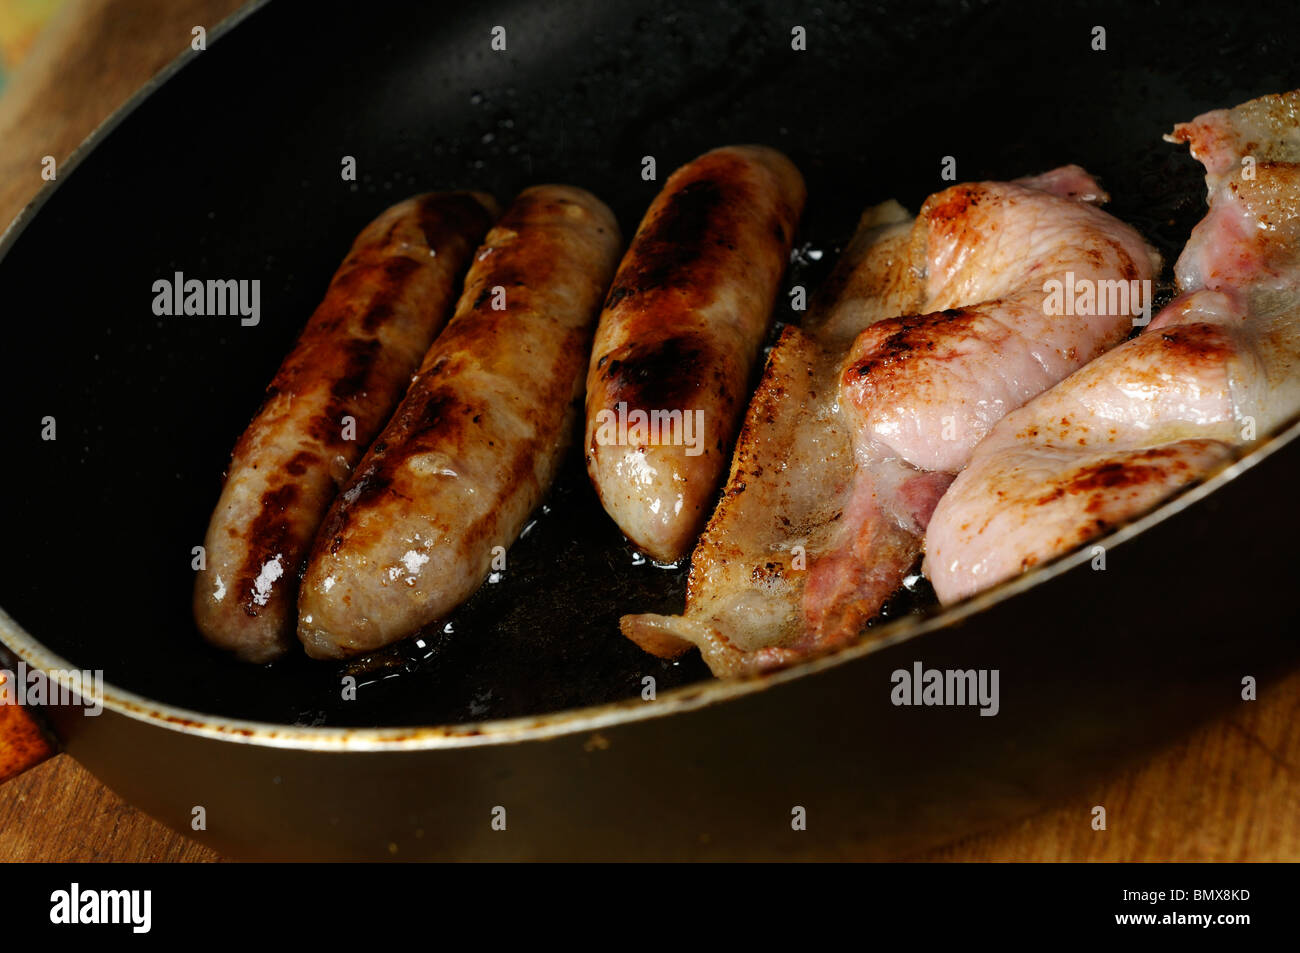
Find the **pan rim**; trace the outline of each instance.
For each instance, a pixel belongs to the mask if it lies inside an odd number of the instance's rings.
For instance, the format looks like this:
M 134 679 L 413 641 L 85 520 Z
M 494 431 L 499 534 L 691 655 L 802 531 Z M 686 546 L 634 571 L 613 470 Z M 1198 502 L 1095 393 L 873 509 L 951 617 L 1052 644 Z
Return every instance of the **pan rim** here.
M 300 726 L 222 717 L 158 702 L 104 681 L 101 698 L 106 710 L 167 730 L 222 741 L 326 753 L 420 751 L 553 740 L 695 710 L 762 692 L 863 658 L 933 631 L 952 626 L 1092 560 L 1092 546 L 1110 549 L 1183 512 L 1300 437 L 1300 420 L 1298 416 L 1269 438 L 1207 478 L 1135 520 L 1060 557 L 1021 574 L 979 594 L 929 615 L 907 615 L 882 626 L 877 637 L 770 673 L 697 682 L 672 689 L 648 704 L 638 698 L 538 715 L 460 724 L 393 727 L 334 727 Z M 0 607 L 0 641 L 29 666 L 40 669 L 64 688 L 73 688 L 58 672 L 75 672 L 74 666 L 34 638 Z
M 538 715 L 454 725 L 369 728 L 299 726 L 222 717 L 158 702 L 105 681 L 101 700 L 107 710 L 159 728 L 220 741 L 326 753 L 419 751 L 550 740 L 689 711 L 747 696 L 851 662 L 941 628 L 947 628 L 1091 560 L 1091 546 L 1113 547 L 1182 512 L 1300 436 L 1299 416 L 1268 438 L 1206 479 L 1109 534 L 968 599 L 925 616 L 908 615 L 882 626 L 877 637 L 769 674 L 700 681 L 672 689 L 650 704 L 634 699 Z M 100 123 L 63 161 L 59 177 L 43 186 L 0 233 L 0 263 L 54 193 L 118 125 L 202 52 L 186 48 Z M 43 671 L 64 688 L 72 688 L 57 672 L 73 670 L 73 665 L 32 636 L 0 607 L 0 642 L 31 667 Z M 214 43 L 271 1 L 250 0 L 210 29 L 207 42 Z
M 207 33 L 205 50 L 185 49 L 153 75 L 93 129 L 60 164 L 57 177 L 46 182 L 6 225 L 0 233 L 0 265 L 4 261 L 12 247 L 49 199 L 120 124 L 152 95 L 206 50 L 206 46 L 216 42 L 271 0 L 250 0 L 221 20 Z

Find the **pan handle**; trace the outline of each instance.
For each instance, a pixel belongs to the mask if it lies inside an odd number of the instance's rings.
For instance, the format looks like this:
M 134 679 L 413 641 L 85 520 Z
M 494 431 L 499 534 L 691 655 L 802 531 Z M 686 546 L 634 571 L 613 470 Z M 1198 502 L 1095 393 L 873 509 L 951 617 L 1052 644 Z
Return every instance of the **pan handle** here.
M 0 700 L 0 752 L 0 784 L 52 756 L 58 749 L 39 712 L 17 704 L 17 687 L 14 683 L 17 667 L 14 657 L 0 644 Z

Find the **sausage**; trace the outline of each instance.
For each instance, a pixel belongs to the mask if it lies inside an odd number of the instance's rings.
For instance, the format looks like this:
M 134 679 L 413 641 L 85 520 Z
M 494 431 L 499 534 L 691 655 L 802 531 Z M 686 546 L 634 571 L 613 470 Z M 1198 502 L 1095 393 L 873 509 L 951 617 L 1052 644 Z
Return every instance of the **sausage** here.
M 606 510 L 629 539 L 658 562 L 676 562 L 688 552 L 708 515 L 735 435 L 806 196 L 801 174 L 783 154 L 762 146 L 733 146 L 710 151 L 675 172 L 648 210 L 615 277 L 599 323 L 587 380 L 585 445 L 588 473 Z
M 270 384 L 263 405 L 235 446 L 225 482 L 205 538 L 205 568 L 198 573 L 193 600 L 196 623 L 206 640 L 253 664 L 273 661 L 295 643 L 297 586 L 303 559 L 340 481 L 396 407 L 420 360 L 446 321 L 459 279 L 474 248 L 499 211 L 493 198 L 483 193 L 455 192 L 422 194 L 389 208 L 361 232 L 318 306 Z
M 313 658 L 343 658 L 370 651 L 411 635 L 451 612 L 477 589 L 489 571 L 496 547 L 509 547 L 550 486 L 573 434 L 594 323 L 622 246 L 617 224 L 610 210 L 590 192 L 550 184 L 523 191 L 477 251 L 453 319 L 427 355 L 406 397 L 332 506 L 313 547 L 300 594 L 298 636 Z

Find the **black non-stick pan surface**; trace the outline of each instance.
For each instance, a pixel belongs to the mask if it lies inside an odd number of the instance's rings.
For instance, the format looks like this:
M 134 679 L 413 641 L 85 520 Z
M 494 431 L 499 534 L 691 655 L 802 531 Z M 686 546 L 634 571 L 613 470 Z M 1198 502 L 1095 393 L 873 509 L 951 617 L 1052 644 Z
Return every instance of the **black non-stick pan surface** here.
M 419 190 L 486 188 L 505 200 L 530 183 L 565 182 L 589 188 L 613 206 L 628 237 L 670 170 L 715 145 L 759 141 L 787 151 L 806 176 L 811 196 L 789 282 L 816 286 L 865 206 L 893 197 L 914 209 L 940 187 L 943 157 L 955 158 L 958 180 L 1005 179 L 1076 161 L 1103 179 L 1117 215 L 1139 227 L 1171 263 L 1204 208 L 1201 169 L 1179 148 L 1160 142 L 1176 120 L 1297 85 L 1295 12 L 1235 5 L 1034 4 L 631 2 L 297 4 L 279 0 L 254 11 L 142 101 L 57 187 L 0 260 L 7 465 L 1 469 L 0 607 L 75 666 L 104 670 L 108 681 L 159 701 L 213 714 L 284 723 L 347 725 L 440 724 L 539 713 L 637 695 L 650 674 L 660 690 L 709 676 L 697 657 L 666 664 L 641 653 L 616 631 L 622 612 L 680 609 L 686 571 L 658 568 L 636 556 L 598 505 L 575 449 L 563 476 L 497 583 L 488 584 L 449 623 L 360 666 L 316 663 L 299 656 L 259 669 L 232 662 L 204 646 L 190 618 L 191 548 L 200 545 L 231 447 L 358 230 L 388 204 Z M 188 277 L 260 279 L 262 322 L 248 328 L 235 317 L 155 317 L 152 283 L 180 271 Z M 339 677 L 359 674 L 358 700 L 342 701 Z M 643 156 L 656 157 L 658 181 L 642 180 Z M 356 157 L 357 182 L 341 178 L 343 157 Z M 495 25 L 506 27 L 506 51 L 490 49 Z M 44 417 L 56 418 L 57 440 L 41 440 Z M 793 28 L 805 28 L 807 50 L 792 50 Z M 927 611 L 924 596 L 894 611 Z M 1094 50 L 1095 27 L 1105 28 L 1105 50 Z M 1225 592 L 1224 599 L 1282 597 Z M 782 303 L 779 320 L 798 320 Z

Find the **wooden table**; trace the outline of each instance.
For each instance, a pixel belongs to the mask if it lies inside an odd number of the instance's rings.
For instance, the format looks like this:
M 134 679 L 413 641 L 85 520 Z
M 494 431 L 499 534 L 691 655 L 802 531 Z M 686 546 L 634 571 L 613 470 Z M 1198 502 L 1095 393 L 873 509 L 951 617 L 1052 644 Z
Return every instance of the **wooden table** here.
M 1051 810 L 925 854 L 926 860 L 1300 860 L 1300 672 L 1295 672 L 1255 702 L 1244 702 L 1228 715 L 1196 729 L 1143 764 L 1131 767 Z M 0 104 L 0 221 L 8 222 L 41 186 L 40 159 L 48 153 L 61 160 L 107 115 L 188 44 L 194 24 L 210 28 L 239 6 L 238 0 L 72 0 L 17 74 Z M 0 860 L 211 861 L 221 859 L 128 806 L 68 757 L 58 756 L 0 788 Z M 1109 829 L 1100 833 L 1091 827 L 1093 805 L 1106 806 Z

